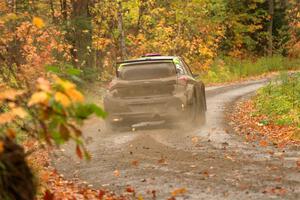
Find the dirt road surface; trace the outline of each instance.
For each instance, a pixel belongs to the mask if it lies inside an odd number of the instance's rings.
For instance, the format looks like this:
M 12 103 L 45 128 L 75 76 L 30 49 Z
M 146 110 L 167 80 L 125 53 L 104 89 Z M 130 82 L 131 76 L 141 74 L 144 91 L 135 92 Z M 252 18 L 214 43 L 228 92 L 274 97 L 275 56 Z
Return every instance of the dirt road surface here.
M 279 149 L 272 147 L 261 147 L 255 143 L 248 143 L 242 138 L 233 132 L 225 116 L 231 112 L 231 108 L 236 101 L 252 93 L 265 84 L 267 80 L 260 80 L 229 86 L 211 87 L 207 88 L 207 123 L 204 127 L 182 128 L 159 128 L 147 130 L 141 130 L 117 133 L 110 133 L 106 131 L 103 121 L 96 119 L 92 119 L 86 123 L 83 129 L 88 148 L 92 155 L 92 160 L 88 162 L 79 160 L 74 152 L 74 147 L 71 143 L 63 147 L 62 151 L 56 151 L 54 158 L 54 166 L 68 179 L 81 179 L 95 188 L 103 187 L 118 192 L 122 193 L 128 184 L 146 199 L 152 199 L 151 191 L 156 190 L 157 199 L 165 199 L 171 196 L 170 192 L 178 188 L 184 188 L 188 191 L 175 199 L 286 199 L 300 199 L 300 171 L 295 162 L 300 158 L 299 148 Z

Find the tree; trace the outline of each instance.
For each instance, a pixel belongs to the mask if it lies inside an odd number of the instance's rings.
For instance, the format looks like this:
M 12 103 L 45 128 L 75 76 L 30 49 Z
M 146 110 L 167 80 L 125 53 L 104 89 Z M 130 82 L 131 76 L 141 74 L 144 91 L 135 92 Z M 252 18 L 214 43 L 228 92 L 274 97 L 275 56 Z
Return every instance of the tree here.
M 69 30 L 72 32 L 71 41 L 73 46 L 72 53 L 74 60 L 74 64 L 78 67 L 82 68 L 87 67 L 93 67 L 93 60 L 91 55 L 92 53 L 92 31 L 91 18 L 89 8 L 91 5 L 89 4 L 89 0 L 72 0 L 71 3 L 72 3 L 72 7 L 71 22 L 72 24 Z
M 120 1 L 118 1 L 118 25 L 119 37 L 121 53 L 121 59 L 125 59 L 127 56 L 126 57 L 126 52 L 125 35 L 125 31 L 123 25 L 123 11 L 122 2 Z
M 271 56 L 272 56 L 273 52 L 273 28 L 274 12 L 274 0 L 268 0 L 268 6 L 269 16 L 270 20 L 269 18 L 268 31 L 268 55 Z

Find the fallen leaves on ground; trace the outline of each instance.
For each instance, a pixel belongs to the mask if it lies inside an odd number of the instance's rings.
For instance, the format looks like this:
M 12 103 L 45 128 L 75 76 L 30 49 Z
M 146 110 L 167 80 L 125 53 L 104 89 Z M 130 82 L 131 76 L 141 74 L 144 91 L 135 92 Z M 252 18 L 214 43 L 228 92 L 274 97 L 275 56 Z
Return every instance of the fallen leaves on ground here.
M 263 192 L 263 193 L 268 194 L 274 194 L 280 196 L 284 196 L 287 192 L 287 190 L 281 187 L 277 186 L 278 187 L 270 188 L 266 188 Z
M 119 177 L 120 175 L 120 171 L 119 170 L 115 170 L 113 173 L 115 177 Z
M 135 193 L 135 191 L 131 186 L 127 186 L 126 191 L 127 192 L 131 193 Z
M 296 164 L 299 169 L 300 169 L 300 160 L 296 161 Z
M 37 175 L 39 180 L 39 189 L 40 193 L 37 198 L 37 200 L 78 200 L 82 199 L 95 200 L 129 200 L 133 198 L 143 200 L 142 196 L 138 195 L 138 196 L 133 195 L 132 191 L 135 191 L 134 188 L 126 188 L 125 194 L 118 195 L 108 190 L 102 188 L 98 189 L 94 189 L 85 183 L 77 179 L 72 181 L 66 180 L 52 167 L 50 166 L 49 153 L 50 149 L 38 148 L 38 142 L 34 140 L 29 140 L 23 143 L 26 150 L 33 149 L 37 149 L 33 153 L 29 155 L 27 160 L 29 164 L 33 169 Z
M 139 165 L 139 161 L 137 160 L 133 160 L 132 163 L 132 165 L 137 167 Z
M 193 136 L 195 137 L 191 137 L 193 138 L 191 139 L 193 144 L 197 144 L 199 142 L 199 138 L 197 136 Z
M 245 136 L 246 141 L 250 142 L 254 142 L 259 140 L 259 146 L 265 147 L 271 144 L 275 145 L 279 148 L 283 148 L 287 145 L 300 145 L 300 141 L 293 138 L 293 135 L 295 131 L 295 127 L 289 126 L 282 126 L 273 124 L 273 123 L 264 124 L 260 123 L 265 120 L 267 116 L 261 115 L 252 115 L 252 113 L 256 113 L 256 110 L 252 101 L 251 100 L 247 100 L 236 105 L 235 111 L 233 113 L 230 117 L 233 126 L 235 131 L 240 134 Z
M 261 140 L 259 144 L 260 144 L 261 147 L 265 147 L 268 146 L 268 142 L 264 140 Z
M 173 191 L 171 193 L 172 196 L 176 196 L 185 194 L 187 192 L 186 188 L 179 188 L 177 189 L 176 189 Z
M 158 163 L 163 165 L 167 165 L 167 163 L 165 159 L 163 158 L 162 158 L 158 160 Z

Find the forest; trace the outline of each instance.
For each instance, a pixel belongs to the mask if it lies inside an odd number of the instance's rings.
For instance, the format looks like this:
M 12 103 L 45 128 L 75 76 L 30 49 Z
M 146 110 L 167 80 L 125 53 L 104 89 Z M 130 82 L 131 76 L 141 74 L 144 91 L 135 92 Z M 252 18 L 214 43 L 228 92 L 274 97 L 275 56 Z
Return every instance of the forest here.
M 86 148 L 81 127 L 90 116 L 94 115 L 104 119 L 107 115 L 98 102 L 85 101 L 89 98 L 84 89 L 94 84 L 103 86 L 113 79 L 117 62 L 140 57 L 149 53 L 182 57 L 196 74 L 208 85 L 224 84 L 281 71 L 295 71 L 300 69 L 300 0 L 294 0 L 87 0 L 0 0 L 0 199 L 33 199 L 37 196 L 48 200 L 55 199 L 51 191 L 41 183 L 37 183 L 34 177 L 32 162 L 28 167 L 27 155 L 36 153 L 36 149 L 47 149 L 62 145 L 71 139 L 75 144 L 74 154 L 79 158 L 92 159 Z M 285 85 L 276 87 L 271 85 L 261 90 L 254 102 L 258 110 L 256 114 L 270 115 L 270 119 L 283 126 L 292 126 L 299 131 L 299 94 L 299 75 L 289 78 L 285 73 L 283 81 Z M 270 88 L 274 89 L 273 98 L 281 96 L 274 107 L 274 102 L 269 100 Z M 99 200 L 105 195 L 101 189 Z M 264 120 L 262 126 L 272 122 Z M 19 163 L 17 168 L 13 167 L 13 162 Z M 283 111 L 277 108 L 282 106 L 287 109 Z M 16 179 L 7 174 L 15 174 Z M 119 198 L 107 195 L 113 199 Z M 280 98 L 285 98 L 283 103 Z
M 163 55 L 178 55 L 184 57 L 194 71 L 207 73 L 212 68 L 225 68 L 224 71 L 235 72 L 239 64 L 251 65 L 260 62 L 269 62 L 270 70 L 277 70 L 272 68 L 273 63 L 288 58 L 289 69 L 300 63 L 292 60 L 299 57 L 299 1 L 295 0 L 189 0 L 185 1 L 135 0 L 129 1 L 65 0 L 34 1 L 26 0 L 3 0 L 0 6 L 1 12 L 1 60 L 2 74 L 9 73 L 4 70 L 18 73 L 24 71 L 35 74 L 34 69 L 42 74 L 43 68 L 55 67 L 64 72 L 74 69 L 79 69 L 85 79 L 100 80 L 110 79 L 114 71 L 112 66 L 119 60 L 141 56 L 147 53 L 159 53 Z M 256 70 L 246 66 L 250 74 Z M 253 68 L 265 68 L 262 63 Z

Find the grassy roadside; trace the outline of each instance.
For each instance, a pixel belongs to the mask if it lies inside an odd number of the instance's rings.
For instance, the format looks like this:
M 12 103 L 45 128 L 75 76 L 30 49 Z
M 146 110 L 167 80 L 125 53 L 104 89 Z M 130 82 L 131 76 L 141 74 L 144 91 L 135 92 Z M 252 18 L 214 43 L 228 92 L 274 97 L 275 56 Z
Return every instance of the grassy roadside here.
M 291 59 L 284 57 L 276 55 L 272 57 L 264 57 L 256 59 L 244 59 L 242 60 L 230 57 L 226 57 L 217 59 L 213 62 L 210 68 L 207 72 L 203 72 L 201 75 L 201 79 L 208 85 L 212 85 L 225 83 L 238 81 L 247 79 L 256 78 L 260 78 L 268 74 L 281 71 L 294 70 L 300 70 L 300 58 L 296 59 Z
M 287 144 L 300 144 L 300 74 L 299 72 L 290 76 L 286 73 L 282 73 L 278 78 L 264 87 L 257 91 L 256 95 L 251 99 L 241 103 L 237 106 L 235 114 L 232 116 L 232 120 L 243 130 L 237 132 L 244 132 L 247 140 L 257 140 L 257 135 L 251 134 L 254 132 L 259 133 L 260 138 L 265 138 L 261 144 L 263 146 L 269 143 L 279 145 L 279 146 Z

